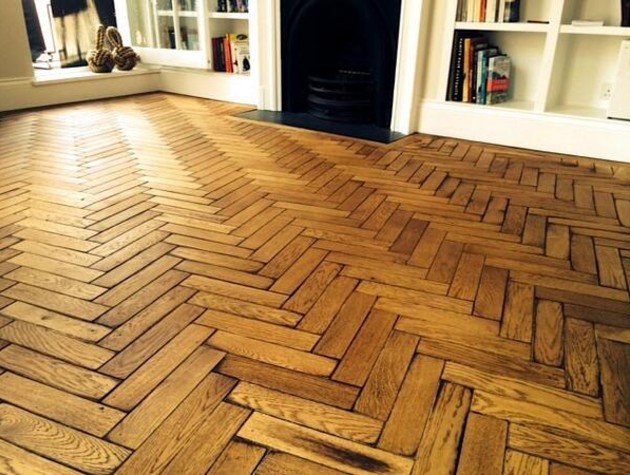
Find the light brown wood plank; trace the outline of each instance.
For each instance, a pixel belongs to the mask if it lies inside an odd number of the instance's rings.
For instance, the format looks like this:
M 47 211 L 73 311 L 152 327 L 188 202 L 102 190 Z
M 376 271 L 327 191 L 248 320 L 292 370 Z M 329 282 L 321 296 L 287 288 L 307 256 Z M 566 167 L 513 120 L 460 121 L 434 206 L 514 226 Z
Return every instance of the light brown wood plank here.
M 588 395 L 595 396 L 599 396 L 599 372 L 594 328 L 592 324 L 587 322 L 571 318 L 567 318 L 565 326 L 565 349 L 566 361 L 567 387 L 571 390 Z
M 16 321 L 0 329 L 0 338 L 10 342 L 39 352 L 76 365 L 91 369 L 97 369 L 114 356 L 114 352 L 90 343 L 86 343 L 49 329 L 21 321 Z
M 59 475 L 78 475 L 79 472 L 34 454 L 19 447 L 0 440 L 0 457 L 2 470 L 9 475 L 48 475 L 52 474 Z
M 129 451 L 124 448 L 64 426 L 7 404 L 0 404 L 0 436 L 7 441 L 43 456 L 89 474 L 110 474 L 128 457 Z M 90 457 L 80 457 L 84 453 L 89 453 Z
M 603 339 L 598 340 L 598 347 L 601 366 L 601 378 L 605 416 L 608 421 L 630 427 L 630 377 L 628 373 L 628 366 L 630 363 L 630 345 Z
M 15 345 L 11 345 L 0 351 L 0 366 L 11 371 L 70 393 L 89 398 L 100 399 L 115 387 L 118 381 L 114 379 L 93 371 L 72 365 L 51 357 L 43 355 Z
M 505 475 L 549 475 L 550 471 L 550 465 L 548 460 L 511 450 L 508 450 L 505 455 L 504 472 Z
M 392 332 L 389 337 L 367 380 L 355 405 L 355 410 L 359 412 L 380 420 L 386 420 L 392 408 L 409 366 L 419 339 L 415 336 L 399 332 Z
M 434 410 L 420 443 L 412 473 L 417 475 L 424 474 L 444 474 L 455 473 L 458 448 L 463 431 L 471 397 L 470 391 L 463 387 L 448 383 L 442 387 Z
M 218 371 L 223 374 L 242 380 L 304 398 L 345 409 L 351 409 L 359 393 L 358 388 L 331 380 L 293 371 L 276 366 L 244 358 L 228 355 L 219 366 Z
M 291 453 L 335 469 L 354 474 L 381 473 L 393 473 L 406 474 L 410 473 L 412 461 L 386 452 L 325 434 L 265 415 L 255 413 L 251 416 L 238 433 L 241 438 L 285 452 Z
M 440 383 L 440 379 L 444 365 L 443 361 L 424 356 L 416 356 L 406 376 L 391 413 L 378 444 L 378 448 L 403 455 L 410 456 L 415 454 L 423 434 L 427 422 L 431 414 L 437 395 Z
M 120 468 L 117 473 L 122 475 L 126 474 L 133 475 L 140 473 L 152 474 L 163 473 L 166 467 L 176 455 L 186 448 L 197 432 L 213 413 L 220 402 L 228 393 L 235 383 L 229 378 L 210 373 L 177 408 L 149 437 L 128 459 Z
M 126 415 L 122 412 L 104 405 L 75 396 L 71 394 L 11 373 L 7 372 L 0 375 L 0 399 L 6 402 L 60 423 L 85 432 L 98 437 L 102 437 L 106 434 Z
M 599 472 L 613 474 L 627 473 L 630 469 L 630 455 L 605 448 L 589 442 L 578 441 L 535 428 L 516 424 L 511 424 L 507 443 L 510 448 L 536 456 L 587 469 L 595 467 Z
M 496 418 L 478 414 L 471 412 L 468 417 L 457 471 L 457 475 L 476 474 L 482 473 L 490 475 L 494 474 L 501 475 L 503 472 L 505 447 L 507 442 L 508 423 Z
M 207 343 L 211 346 L 228 353 L 275 365 L 300 372 L 317 376 L 328 376 L 333 372 L 337 361 L 326 357 L 300 351 L 282 346 L 228 333 L 223 331 L 217 331 Z
M 561 304 L 557 302 L 539 300 L 536 305 L 534 349 L 534 360 L 540 363 L 559 367 L 563 361 L 564 316 Z
M 366 444 L 375 443 L 382 429 L 382 422 L 366 416 L 279 392 L 259 386 L 242 382 L 231 393 L 228 399 L 232 402 L 249 408 L 255 411 L 311 428 L 315 430 L 358 442 Z
M 127 378 L 110 393 L 104 401 L 110 405 L 128 411 L 134 407 L 175 368 L 191 354 L 213 332 L 209 328 L 197 325 L 189 325 L 135 372 Z

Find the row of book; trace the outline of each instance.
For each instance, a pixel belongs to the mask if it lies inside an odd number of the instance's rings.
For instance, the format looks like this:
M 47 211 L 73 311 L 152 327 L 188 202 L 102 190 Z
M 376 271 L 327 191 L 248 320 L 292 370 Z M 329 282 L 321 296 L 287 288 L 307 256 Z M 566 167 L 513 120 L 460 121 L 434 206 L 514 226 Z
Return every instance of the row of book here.
M 520 0 L 459 0 L 457 12 L 457 21 L 468 22 L 520 22 Z
M 244 74 L 249 74 L 251 67 L 250 61 L 249 42 L 247 35 L 233 33 L 220 37 L 212 38 L 213 67 L 213 71 L 222 72 Z
M 185 25 L 180 27 L 180 44 L 177 46 L 174 26 L 165 27 L 168 42 L 168 47 L 172 49 L 195 50 L 199 50 L 199 38 L 197 30 L 188 29 Z
M 447 100 L 452 101 L 490 105 L 507 101 L 509 97 L 511 68 L 511 61 L 509 56 L 502 53 L 498 47 L 490 44 L 486 38 L 478 33 L 465 31 L 458 31 L 455 35 L 447 96 Z
M 235 12 L 244 13 L 248 12 L 248 0 L 217 0 L 217 12 Z
M 196 11 L 196 0 L 176 0 L 180 11 Z M 173 0 L 160 0 L 157 4 L 157 10 L 173 10 Z

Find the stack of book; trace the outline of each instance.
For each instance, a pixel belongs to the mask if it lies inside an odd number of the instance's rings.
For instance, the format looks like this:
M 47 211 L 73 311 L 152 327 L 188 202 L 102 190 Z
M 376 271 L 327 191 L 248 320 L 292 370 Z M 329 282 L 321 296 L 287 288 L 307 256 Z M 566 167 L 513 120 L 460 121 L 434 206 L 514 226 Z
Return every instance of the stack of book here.
M 244 13 L 248 12 L 248 0 L 217 0 L 217 12 L 225 12 Z
M 490 44 L 486 38 L 474 32 L 458 31 L 455 36 L 448 87 L 447 100 L 452 101 L 490 105 L 507 101 L 510 87 L 511 60 L 508 55 L 502 54 L 499 48 Z
M 457 21 L 466 22 L 520 22 L 520 0 L 459 0 L 457 12 Z
M 250 71 L 250 64 L 249 41 L 247 35 L 233 33 L 220 37 L 212 38 L 213 66 L 213 71 L 243 74 L 248 74 Z

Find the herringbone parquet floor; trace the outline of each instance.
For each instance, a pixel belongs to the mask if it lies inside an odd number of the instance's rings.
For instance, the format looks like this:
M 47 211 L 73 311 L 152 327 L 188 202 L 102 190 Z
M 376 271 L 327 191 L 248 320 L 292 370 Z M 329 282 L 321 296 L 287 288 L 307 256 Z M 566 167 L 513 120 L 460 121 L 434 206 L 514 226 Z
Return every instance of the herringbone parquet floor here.
M 0 118 L 0 473 L 5 474 L 328 474 L 351 473 L 488 475 L 630 474 L 630 166 L 416 135 L 387 146 L 230 118 L 244 107 L 166 94 L 149 95 L 9 114 Z

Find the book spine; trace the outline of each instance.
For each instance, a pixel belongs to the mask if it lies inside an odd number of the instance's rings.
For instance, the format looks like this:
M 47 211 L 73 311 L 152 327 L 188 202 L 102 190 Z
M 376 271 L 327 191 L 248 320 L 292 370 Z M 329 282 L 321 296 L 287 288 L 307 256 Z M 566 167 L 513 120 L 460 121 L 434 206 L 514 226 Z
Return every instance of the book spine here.
M 504 22 L 505 15 L 506 1 L 508 0 L 499 0 L 498 20 L 498 22 Z
M 495 0 L 487 0 L 486 22 L 496 22 L 497 18 L 496 19 L 497 7 L 497 1 Z
M 486 20 L 486 14 L 487 4 L 487 0 L 480 0 L 481 5 L 480 8 L 480 14 L 479 21 L 481 22 L 485 22 Z
M 452 100 L 460 102 L 463 100 L 463 82 L 464 60 L 465 38 L 462 36 L 458 36 L 456 44 L 454 71 L 453 84 L 453 93 Z

